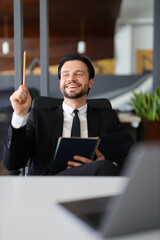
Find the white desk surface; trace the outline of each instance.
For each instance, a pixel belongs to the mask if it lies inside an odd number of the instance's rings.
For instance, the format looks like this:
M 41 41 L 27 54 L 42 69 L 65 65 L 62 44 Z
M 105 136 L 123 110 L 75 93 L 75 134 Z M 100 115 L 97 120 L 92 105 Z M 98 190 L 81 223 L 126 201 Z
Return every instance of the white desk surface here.
M 100 236 L 93 231 L 87 226 L 75 217 L 57 205 L 57 201 L 68 200 L 82 199 L 91 197 L 104 196 L 115 194 L 122 192 L 128 180 L 128 179 L 120 177 L 15 177 L 5 176 L 0 178 L 0 240 L 52 240 L 94 240 L 101 239 Z M 123 237 L 122 240 L 143 240 L 158 239 L 160 232 L 155 231 L 146 234 Z

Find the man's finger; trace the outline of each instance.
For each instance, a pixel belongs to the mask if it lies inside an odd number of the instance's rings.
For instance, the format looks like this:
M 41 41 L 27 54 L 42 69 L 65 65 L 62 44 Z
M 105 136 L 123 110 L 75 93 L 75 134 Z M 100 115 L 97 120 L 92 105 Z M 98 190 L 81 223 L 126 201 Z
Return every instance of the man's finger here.
M 80 156 L 75 155 L 74 158 L 74 159 L 83 163 L 88 163 L 93 161 L 93 160 Z

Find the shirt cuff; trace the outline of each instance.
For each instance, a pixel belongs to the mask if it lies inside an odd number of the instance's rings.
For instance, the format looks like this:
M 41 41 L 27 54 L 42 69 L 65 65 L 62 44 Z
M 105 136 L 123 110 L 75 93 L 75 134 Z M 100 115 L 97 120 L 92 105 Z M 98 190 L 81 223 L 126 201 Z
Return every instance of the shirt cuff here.
M 29 113 L 28 114 L 23 116 L 19 116 L 17 115 L 13 112 L 11 123 L 12 127 L 17 129 L 26 125 L 28 119 Z

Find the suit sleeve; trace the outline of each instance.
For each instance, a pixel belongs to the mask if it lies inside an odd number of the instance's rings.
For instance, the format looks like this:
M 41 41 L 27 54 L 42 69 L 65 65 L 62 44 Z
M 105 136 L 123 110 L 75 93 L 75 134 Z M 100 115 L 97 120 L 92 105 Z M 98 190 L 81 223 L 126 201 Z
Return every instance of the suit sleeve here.
M 120 173 L 122 169 L 125 164 L 127 157 L 130 151 L 130 150 L 134 144 L 134 141 L 130 134 L 126 131 L 123 125 L 119 120 L 118 116 L 115 110 L 112 110 L 112 131 L 115 132 L 119 133 L 120 132 L 125 132 L 125 138 L 124 138 L 122 143 L 120 143 L 121 147 L 117 157 L 115 161 L 116 165 L 117 163 L 119 173 Z
M 30 123 L 18 129 L 13 128 L 10 124 L 8 131 L 8 135 L 7 135 L 4 143 L 3 156 L 3 163 L 5 167 L 9 170 L 13 170 L 18 169 L 25 167 L 33 151 L 35 142 L 35 132 L 32 119 L 33 117 L 33 111 L 28 121 Z
M 120 172 L 124 166 L 126 162 L 127 158 L 128 155 L 131 149 L 135 143 L 131 136 L 128 134 L 125 139 L 123 143 L 120 151 L 116 160 L 117 166 L 118 164 L 119 172 Z
M 119 120 L 117 113 L 115 110 L 112 110 L 112 129 L 113 127 L 112 131 L 115 132 L 123 131 L 124 129 L 123 125 L 122 124 Z

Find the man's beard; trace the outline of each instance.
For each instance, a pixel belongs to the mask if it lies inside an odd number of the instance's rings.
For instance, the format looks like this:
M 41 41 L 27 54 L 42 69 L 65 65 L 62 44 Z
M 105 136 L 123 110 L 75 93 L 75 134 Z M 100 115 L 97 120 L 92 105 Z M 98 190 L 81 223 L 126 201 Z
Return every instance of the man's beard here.
M 77 93 L 73 94 L 75 95 L 69 94 L 63 89 L 61 89 L 61 91 L 64 97 L 67 98 L 72 99 L 76 99 L 81 97 L 85 95 L 88 95 L 88 93 L 90 89 L 89 87 L 87 91 L 83 89 L 81 92 Z

